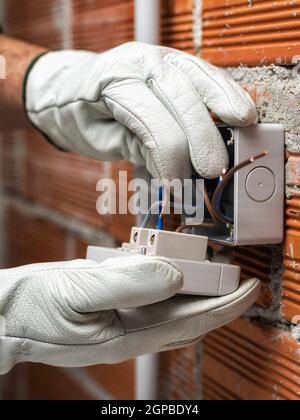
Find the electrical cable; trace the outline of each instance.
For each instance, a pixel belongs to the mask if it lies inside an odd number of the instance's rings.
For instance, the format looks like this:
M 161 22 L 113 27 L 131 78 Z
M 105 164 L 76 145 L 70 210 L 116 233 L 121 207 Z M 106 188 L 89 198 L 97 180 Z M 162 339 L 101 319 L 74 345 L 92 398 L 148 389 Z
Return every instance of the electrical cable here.
M 148 224 L 152 215 L 154 214 L 155 209 L 160 207 L 162 204 L 162 202 L 155 202 L 149 209 L 145 217 L 140 226 L 142 228 L 146 228 L 146 227 Z
M 206 185 L 204 183 L 204 198 L 205 204 L 210 215 L 214 223 L 211 225 L 215 226 L 217 224 L 217 220 L 214 213 L 213 209 L 208 193 Z
M 215 217 L 213 209 L 208 194 L 207 188 L 205 184 L 204 185 L 204 201 L 207 209 L 213 221 L 213 223 L 207 223 L 203 222 L 199 224 L 189 225 L 182 225 L 176 229 L 176 232 L 179 233 L 189 228 L 194 228 L 198 227 L 207 228 L 216 228 L 218 223 Z
M 199 224 L 193 224 L 185 225 L 185 224 L 180 226 L 176 229 L 176 233 L 180 233 L 187 229 L 198 228 L 196 227 L 207 228 L 215 228 L 216 226 L 215 224 L 211 223 L 203 223 Z
M 158 197 L 158 202 L 162 204 L 159 205 L 159 213 L 156 228 L 158 230 L 163 230 L 164 226 L 163 212 L 164 210 L 164 200 L 165 196 L 164 192 L 164 188 L 162 186 L 159 188 Z
M 245 167 L 253 163 L 257 160 L 262 158 L 268 155 L 268 151 L 264 151 L 258 155 L 252 157 L 244 161 L 230 169 L 224 176 L 221 183 L 218 186 L 216 190 L 213 195 L 212 201 L 212 205 L 214 216 L 219 223 L 224 224 L 228 224 L 228 221 L 221 212 L 218 203 L 220 198 L 220 203 L 222 196 L 226 187 L 236 173 Z
M 225 213 L 224 215 L 221 208 L 222 204 L 222 195 L 219 195 L 217 202 L 217 206 L 216 207 L 218 210 L 221 215 L 222 213 L 222 217 L 228 222 L 226 223 L 233 223 L 234 221 L 233 217 L 226 216 Z M 222 182 L 223 178 L 221 176 L 219 179 L 219 183 L 218 185 Z
M 142 228 L 146 228 L 150 220 L 151 216 L 156 215 L 155 211 L 161 207 L 163 207 L 163 203 L 162 201 L 160 202 L 156 202 L 152 204 L 147 213 L 140 226 Z M 177 209 L 182 210 L 182 208 L 173 203 L 170 203 L 170 207 L 174 209 Z M 190 206 L 186 206 L 186 209 L 189 210 L 189 209 L 194 210 L 194 207 Z M 207 195 L 208 200 L 209 202 L 209 199 Z
M 213 195 L 212 200 L 209 197 L 206 185 L 204 185 L 204 201 L 207 209 L 212 219 L 212 223 L 208 223 L 204 222 L 200 224 L 182 225 L 175 231 L 179 233 L 185 230 L 198 227 L 207 228 L 216 228 L 225 224 L 233 223 L 231 219 L 221 213 L 221 202 L 222 196 L 226 187 L 233 177 L 235 173 L 247 166 L 264 157 L 269 153 L 265 151 L 260 154 L 252 157 L 231 168 L 222 178 L 222 180 L 219 184 Z M 162 186 L 159 191 L 159 201 L 153 204 L 148 211 L 148 212 L 141 225 L 141 228 L 145 228 L 148 224 L 154 210 L 158 207 L 159 209 L 159 215 L 157 225 L 157 229 L 163 229 L 163 218 L 165 214 L 165 210 L 168 205 L 168 193 Z M 174 208 L 176 208 L 174 204 L 170 205 Z
M 256 156 L 250 158 L 244 161 L 230 169 L 224 176 L 222 180 L 219 184 L 212 197 L 212 201 L 209 199 L 206 187 L 205 188 L 205 203 L 208 210 L 212 218 L 213 223 L 205 223 L 194 225 L 182 225 L 175 231 L 179 233 L 189 228 L 189 229 L 197 227 L 210 228 L 215 228 L 221 225 L 230 223 L 226 216 L 221 213 L 220 205 L 222 196 L 226 187 L 233 177 L 235 173 L 247 166 L 253 163 L 257 160 L 264 157 L 268 154 L 268 151 L 265 151 L 260 154 Z

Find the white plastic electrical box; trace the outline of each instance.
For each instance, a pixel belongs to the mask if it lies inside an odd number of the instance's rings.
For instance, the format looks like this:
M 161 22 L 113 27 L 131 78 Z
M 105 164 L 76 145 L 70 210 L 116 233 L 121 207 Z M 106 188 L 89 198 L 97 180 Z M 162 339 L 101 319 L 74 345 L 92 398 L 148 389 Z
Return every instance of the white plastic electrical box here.
M 247 159 L 266 151 L 266 155 L 235 173 L 233 180 L 224 193 L 222 199 L 224 206 L 224 211 L 229 213 L 232 219 L 224 228 L 214 229 L 197 228 L 196 233 L 207 236 L 211 240 L 218 243 L 234 246 L 239 245 L 274 244 L 282 242 L 284 233 L 284 148 L 285 138 L 283 126 L 276 124 L 259 124 L 248 127 L 241 128 L 222 126 L 218 127 L 221 133 L 229 151 L 231 167 L 235 166 Z

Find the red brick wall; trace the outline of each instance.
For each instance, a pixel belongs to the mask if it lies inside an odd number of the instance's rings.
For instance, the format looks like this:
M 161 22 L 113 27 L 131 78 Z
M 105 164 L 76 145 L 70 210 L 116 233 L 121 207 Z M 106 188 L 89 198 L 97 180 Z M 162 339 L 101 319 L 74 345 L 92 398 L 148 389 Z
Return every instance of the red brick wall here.
M 290 187 L 293 193 L 287 202 L 287 235 L 284 250 L 284 268 L 282 298 L 281 293 L 282 254 L 279 247 L 242 247 L 233 252 L 233 261 L 243 267 L 243 278 L 257 276 L 263 281 L 263 291 L 255 310 L 248 314 L 248 320 L 241 320 L 209 336 L 204 343 L 204 355 L 200 345 L 161 355 L 160 393 L 163 398 L 177 399 L 200 398 L 202 393 L 206 399 L 291 399 L 299 399 L 300 388 L 299 377 L 300 356 L 298 343 L 292 337 L 289 323 L 300 311 L 299 288 L 299 193 L 298 154 L 291 154 L 289 159 Z M 127 163 L 105 164 L 75 155 L 59 153 L 50 146 L 34 131 L 12 133 L 1 137 L 1 176 L 6 195 L 8 252 L 7 265 L 13 266 L 25 263 L 75 258 L 84 256 L 86 244 L 94 240 L 98 243 L 114 240 L 127 240 L 129 228 L 134 222 L 130 217 L 100 217 L 95 211 L 95 183 L 103 176 L 116 176 L 119 169 L 132 169 Z M 252 8 L 243 0 L 204 0 L 202 55 L 216 64 L 237 66 L 241 62 L 250 65 L 275 62 L 284 57 L 287 63 L 298 51 L 299 39 L 293 30 L 293 25 L 297 26 L 300 1 L 253 1 Z M 42 0 L 35 2 L 28 0 L 9 0 L 4 27 L 9 34 L 54 48 L 67 47 L 86 48 L 101 51 L 133 39 L 133 0 L 71 0 L 69 10 L 61 0 Z M 130 361 L 120 366 L 101 366 L 78 371 L 36 366 L 17 367 L 5 380 L 4 393 L 6 398 L 59 399 L 85 399 L 105 397 L 105 392 L 117 398 L 134 398 L 134 362 Z M 194 38 L 193 0 L 162 0 L 162 43 L 195 54 Z M 275 37 L 273 43 L 267 41 L 279 24 L 285 37 Z M 269 22 L 266 27 L 261 20 L 264 15 Z M 257 19 L 255 26 L 249 26 L 252 18 Z M 265 91 L 265 100 L 272 100 L 271 96 Z M 194 17 L 199 25 L 200 15 Z M 287 48 L 288 36 L 292 40 Z M 200 38 L 195 42 L 200 46 Z M 289 19 L 295 13 L 295 19 Z
M 299 2 L 280 0 L 275 2 L 266 0 L 248 2 L 239 0 L 204 0 L 202 23 L 203 35 L 201 53 L 202 57 L 217 65 L 224 66 L 237 66 L 242 65 L 238 79 L 251 94 L 256 102 L 263 122 L 282 123 L 286 130 L 288 151 L 287 176 L 286 235 L 283 253 L 280 247 L 243 247 L 235 249 L 233 253 L 233 262 L 242 266 L 242 277 L 257 277 L 262 280 L 263 290 L 256 309 L 250 312 L 249 316 L 253 321 L 239 321 L 210 335 L 204 342 L 203 375 L 203 390 L 206 399 L 277 399 L 300 400 L 300 388 L 299 373 L 300 361 L 300 345 L 292 333 L 293 326 L 291 322 L 300 322 L 299 243 L 299 171 L 298 132 L 299 122 L 291 119 L 291 115 L 298 114 L 299 101 L 293 91 L 288 88 L 288 83 L 297 85 L 290 73 L 280 72 L 274 84 L 262 77 L 259 69 L 255 69 L 258 80 L 250 76 L 251 70 L 242 66 L 261 66 L 267 64 L 293 64 L 293 57 L 300 54 L 300 35 L 296 28 L 299 23 Z M 285 99 L 289 103 L 288 110 L 284 104 Z M 291 80 L 285 82 L 284 74 Z
M 205 349 L 203 361 L 203 387 L 205 399 L 220 400 L 299 400 L 300 375 L 299 352 L 299 346 L 291 337 L 289 333 L 275 328 L 267 328 L 245 320 L 240 320 L 217 332 L 210 334 L 205 341 Z
M 275 1 L 263 0 L 203 0 L 203 34 L 202 53 L 205 58 L 221 66 L 234 66 L 238 64 L 249 65 L 263 65 L 275 63 L 280 64 L 290 64 L 293 57 L 300 54 L 300 37 L 298 28 L 300 20 L 300 3 L 296 1 L 279 0 Z
M 96 184 L 103 177 L 117 177 L 119 170 L 128 170 L 131 177 L 131 166 L 126 163 L 106 164 L 74 154 L 59 153 L 33 130 L 23 131 L 19 131 L 1 136 L 1 177 L 6 199 L 6 237 L 8 245 L 6 266 L 11 267 L 24 264 L 45 261 L 53 261 L 85 257 L 86 247 L 93 242 L 104 245 L 128 240 L 129 231 L 135 220 L 129 216 L 118 216 L 100 217 L 96 211 Z M 19 0 L 9 0 L 4 22 L 6 33 L 36 43 L 52 48 L 68 47 L 85 48 L 102 51 L 133 39 L 133 1 L 73 1 L 71 10 L 66 9 L 61 0 L 43 1 L 36 2 Z M 21 397 L 19 383 L 23 383 L 26 390 L 25 398 L 40 399 L 88 399 L 97 397 L 86 389 L 87 385 L 78 384 L 68 370 L 45 367 L 27 366 L 17 368 L 6 378 L 4 396 L 12 399 Z M 123 364 L 112 367 L 101 366 L 81 371 L 95 387 L 102 388 L 109 394 L 116 398 L 134 398 L 134 361 Z
M 193 17 L 192 12 L 193 4 L 193 0 L 167 0 L 162 2 L 162 24 L 161 39 L 163 44 L 175 48 L 183 50 L 190 53 L 194 53 L 193 30 Z
M 282 299 L 282 314 L 286 320 L 292 321 L 296 317 L 300 315 L 300 270 L 299 266 L 300 256 L 300 219 L 299 206 L 300 206 L 298 189 L 300 184 L 300 166 L 299 155 L 296 153 L 290 153 L 290 154 L 287 166 L 288 177 L 287 181 L 289 188 L 286 209 L 286 240 L 284 250 L 284 267 Z

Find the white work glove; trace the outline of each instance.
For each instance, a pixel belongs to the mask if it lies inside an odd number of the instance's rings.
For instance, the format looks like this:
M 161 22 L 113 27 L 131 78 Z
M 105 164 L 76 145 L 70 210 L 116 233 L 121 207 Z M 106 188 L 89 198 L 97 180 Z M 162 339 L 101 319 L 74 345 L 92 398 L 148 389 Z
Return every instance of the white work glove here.
M 91 365 L 117 363 L 143 354 L 161 351 L 189 344 L 211 331 L 232 321 L 245 312 L 257 299 L 260 289 L 260 281 L 252 280 L 244 282 L 238 291 L 226 297 L 216 298 L 202 298 L 178 296 L 171 298 L 182 288 L 182 274 L 174 264 L 164 259 L 142 256 L 136 256 L 109 260 L 101 264 L 88 260 L 58 263 L 40 264 L 0 271 L 0 373 L 5 374 L 18 362 L 39 362 L 55 366 L 80 367 Z
M 225 72 L 195 57 L 173 49 L 136 43 L 129 43 L 102 54 L 83 51 L 70 51 L 50 52 L 38 59 L 29 72 L 25 84 L 25 105 L 28 116 L 35 126 L 60 148 L 70 151 L 76 151 L 99 160 L 127 160 L 146 166 L 149 172 L 156 178 L 170 180 L 191 178 L 192 166 L 203 178 L 217 178 L 228 165 L 228 155 L 222 139 L 208 111 L 214 112 L 224 122 L 234 126 L 246 126 L 257 122 L 257 114 L 255 106 L 249 95 Z

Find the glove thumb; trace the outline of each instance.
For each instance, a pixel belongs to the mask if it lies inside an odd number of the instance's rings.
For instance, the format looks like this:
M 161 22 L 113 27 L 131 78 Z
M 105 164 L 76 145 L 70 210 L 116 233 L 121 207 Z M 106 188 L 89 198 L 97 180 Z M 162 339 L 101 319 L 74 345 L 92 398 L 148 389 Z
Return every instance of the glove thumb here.
M 103 264 L 97 264 L 89 261 L 84 262 L 90 267 L 85 268 L 80 271 L 75 269 L 72 286 L 72 300 L 71 304 L 73 309 L 81 313 L 88 313 L 116 309 L 125 309 L 138 307 L 148 305 L 166 300 L 178 293 L 182 287 L 183 283 L 183 277 L 182 273 L 176 265 L 168 260 L 161 258 L 141 256 L 108 259 Z

